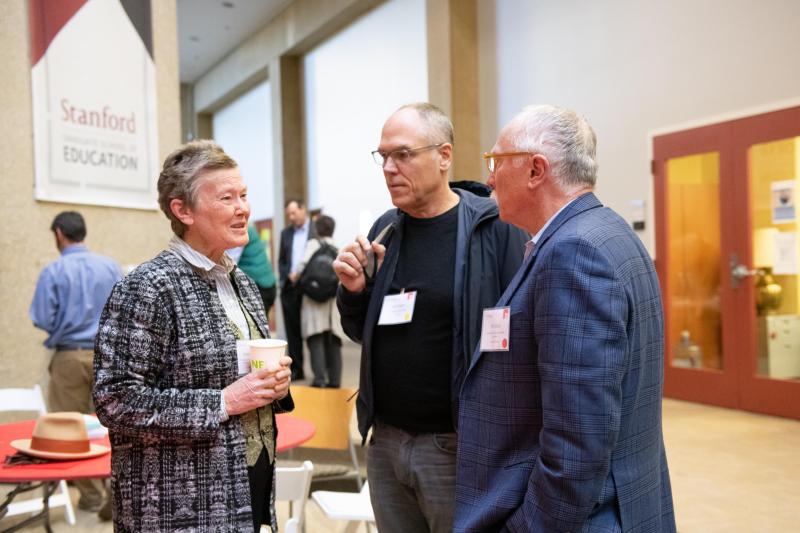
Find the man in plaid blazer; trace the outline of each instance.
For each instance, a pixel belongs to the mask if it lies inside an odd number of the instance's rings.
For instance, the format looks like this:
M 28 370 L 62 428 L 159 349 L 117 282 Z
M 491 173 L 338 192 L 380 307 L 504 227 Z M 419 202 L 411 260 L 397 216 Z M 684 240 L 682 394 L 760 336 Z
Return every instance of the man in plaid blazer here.
M 500 337 L 483 339 L 471 362 L 461 393 L 455 532 L 675 532 L 671 492 L 661 428 L 663 371 L 663 315 L 658 280 L 646 249 L 622 218 L 599 202 L 592 192 L 596 178 L 595 133 L 584 119 L 571 111 L 548 106 L 528 107 L 502 130 L 492 152 L 485 155 L 490 174 L 489 185 L 495 189 L 502 219 L 528 231 L 533 237 L 527 248 L 525 261 L 496 306 L 509 309 L 484 316 L 484 336 L 492 316 Z M 508 339 L 501 334 L 508 325 Z

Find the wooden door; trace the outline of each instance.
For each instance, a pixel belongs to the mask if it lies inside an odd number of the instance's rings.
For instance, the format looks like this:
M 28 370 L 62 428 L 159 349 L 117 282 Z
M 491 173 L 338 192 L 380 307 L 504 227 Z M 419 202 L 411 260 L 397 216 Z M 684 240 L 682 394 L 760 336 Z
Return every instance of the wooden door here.
M 800 107 L 798 107 L 657 136 L 653 140 L 655 192 L 657 267 L 664 297 L 665 315 L 665 396 L 789 417 L 800 418 L 800 283 L 797 268 L 799 243 L 795 207 L 800 187 Z

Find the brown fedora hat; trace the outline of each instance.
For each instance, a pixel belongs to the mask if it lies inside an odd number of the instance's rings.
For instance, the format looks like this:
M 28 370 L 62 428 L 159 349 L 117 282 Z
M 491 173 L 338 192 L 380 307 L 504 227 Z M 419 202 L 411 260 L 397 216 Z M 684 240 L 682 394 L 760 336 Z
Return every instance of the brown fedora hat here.
M 75 412 L 59 412 L 42 415 L 37 421 L 31 439 L 20 439 L 12 441 L 10 445 L 18 451 L 37 457 L 52 459 L 69 460 L 90 458 L 102 455 L 110 451 L 109 447 L 89 442 L 85 421 L 82 414 Z

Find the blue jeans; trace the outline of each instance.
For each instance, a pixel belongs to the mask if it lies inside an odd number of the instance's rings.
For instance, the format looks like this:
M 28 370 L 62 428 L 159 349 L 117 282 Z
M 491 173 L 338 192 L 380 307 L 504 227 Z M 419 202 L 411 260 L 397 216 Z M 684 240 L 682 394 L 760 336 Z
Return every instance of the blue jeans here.
M 367 475 L 370 487 L 370 494 L 378 530 L 382 533 L 448 533 L 452 531 L 455 493 L 457 437 L 455 432 L 443 433 L 411 433 L 376 421 L 367 454 Z

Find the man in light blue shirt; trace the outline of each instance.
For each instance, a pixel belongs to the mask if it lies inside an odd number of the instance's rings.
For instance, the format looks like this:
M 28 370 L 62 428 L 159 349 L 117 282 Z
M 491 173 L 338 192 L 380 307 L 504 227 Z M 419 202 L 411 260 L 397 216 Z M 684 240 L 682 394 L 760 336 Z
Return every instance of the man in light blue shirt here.
M 98 327 L 100 315 L 115 283 L 122 278 L 120 269 L 116 262 L 107 257 L 91 253 L 83 243 L 87 231 L 82 214 L 68 210 L 57 215 L 50 226 L 62 257 L 46 266 L 39 276 L 29 314 L 35 326 L 49 333 L 44 345 L 55 351 L 50 364 L 50 381 L 48 401 L 50 411 L 74 411 L 91 414 L 94 410 L 92 402 L 94 341 Z M 96 512 L 104 504 L 101 480 L 82 480 L 75 482 L 81 493 L 78 508 Z

